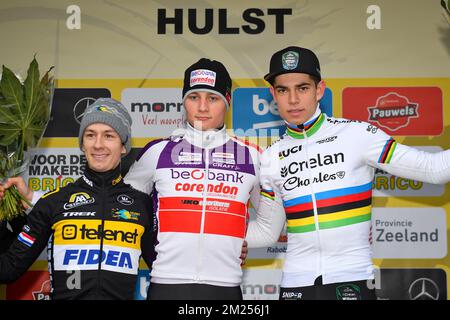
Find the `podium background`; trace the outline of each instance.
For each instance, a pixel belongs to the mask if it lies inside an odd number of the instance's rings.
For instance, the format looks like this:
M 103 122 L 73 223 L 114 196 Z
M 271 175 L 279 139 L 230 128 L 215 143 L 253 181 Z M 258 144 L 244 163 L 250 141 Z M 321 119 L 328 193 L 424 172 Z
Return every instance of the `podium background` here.
M 140 148 L 153 139 L 168 135 L 184 120 L 181 104 L 182 77 L 185 69 L 201 57 L 217 59 L 226 65 L 233 79 L 233 103 L 225 121 L 231 133 L 248 137 L 263 147 L 270 143 L 281 130 L 275 106 L 271 102 L 266 83 L 262 80 L 273 52 L 292 44 L 312 48 L 320 58 L 323 76 L 329 89 L 321 107 L 329 114 L 368 121 L 368 108 L 377 105 L 377 100 L 392 92 L 417 108 L 417 117 L 403 118 L 399 125 L 373 123 L 395 137 L 400 142 L 432 152 L 450 148 L 450 24 L 438 1 L 419 0 L 375 1 L 348 0 L 344 1 L 321 0 L 313 1 L 188 1 L 121 1 L 117 0 L 91 1 L 22 0 L 13 2 L 0 0 L 0 62 L 24 77 L 34 53 L 43 72 L 53 65 L 57 88 L 53 102 L 52 119 L 39 148 L 32 152 L 33 162 L 27 175 L 30 186 L 36 190 L 49 190 L 60 182 L 64 184 L 76 179 L 82 171 L 84 160 L 77 146 L 78 117 L 89 102 L 98 97 L 109 96 L 120 99 L 131 112 L 133 119 L 133 152 L 124 162 L 124 172 Z M 423 284 L 434 299 L 448 299 L 448 237 L 450 202 L 450 185 L 433 186 L 391 177 L 379 171 L 374 181 L 373 239 L 374 263 L 379 267 L 374 285 L 382 299 L 411 299 Z M 251 250 L 245 266 L 243 289 L 245 299 L 277 299 L 286 238 L 283 233 L 278 244 L 269 248 Z M 14 284 L 0 287 L 0 299 L 47 299 L 49 288 L 46 257 L 44 253 L 24 276 Z M 212 11 L 212 29 L 207 34 L 195 34 L 189 27 L 189 9 L 197 15 L 196 26 L 205 27 L 205 10 Z M 404 241 L 398 236 L 391 241 L 384 238 L 387 232 L 403 234 L 415 232 L 428 236 L 427 241 Z M 183 11 L 173 24 L 167 24 L 165 33 L 157 32 L 162 23 L 157 12 L 165 8 L 167 17 L 175 17 L 175 8 Z M 369 30 L 367 23 L 374 15 L 366 11 L 371 4 L 380 8 L 381 29 Z M 136 289 L 136 298 L 143 298 L 148 284 L 148 271 L 142 269 Z M 68 29 L 75 15 L 67 7 L 76 4 L 80 10 L 80 29 Z M 395 223 L 409 221 L 413 226 L 384 227 L 383 235 L 376 221 Z M 282 17 L 268 14 L 274 10 L 288 9 L 292 12 Z M 182 33 L 175 34 L 174 23 L 182 27 Z M 258 32 L 247 34 L 247 25 Z M 235 34 L 224 34 L 233 27 Z

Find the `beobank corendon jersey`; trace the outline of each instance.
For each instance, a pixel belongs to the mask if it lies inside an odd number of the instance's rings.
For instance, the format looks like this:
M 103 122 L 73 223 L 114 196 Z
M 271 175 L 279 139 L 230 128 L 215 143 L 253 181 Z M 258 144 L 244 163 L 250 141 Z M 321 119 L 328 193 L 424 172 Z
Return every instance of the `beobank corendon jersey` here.
M 372 183 L 376 167 L 397 176 L 433 183 L 446 183 L 450 178 L 450 150 L 434 154 L 424 152 L 398 143 L 381 130 L 370 124 L 358 121 L 328 117 L 317 108 L 315 115 L 300 128 L 288 126 L 285 134 L 277 141 L 264 151 L 261 157 L 261 195 L 260 214 L 269 216 L 275 203 L 283 204 L 287 225 L 288 243 L 281 287 L 297 287 L 313 285 L 316 278 L 322 276 L 323 284 L 370 279 L 374 278 L 371 257 L 371 213 Z M 262 237 L 257 235 L 250 226 L 247 239 L 249 247 L 260 246 Z M 282 225 L 272 221 L 271 225 Z
M 256 148 L 229 136 L 224 127 L 217 131 L 199 131 L 189 125 L 178 134 L 166 139 L 152 141 L 144 148 L 126 176 L 125 181 L 134 187 L 148 194 L 152 193 L 158 222 L 157 244 L 155 248 L 157 256 L 152 266 L 151 281 L 157 283 L 202 283 L 223 286 L 240 286 L 242 274 L 240 254 L 247 227 L 249 199 L 254 204 L 259 205 L 259 152 Z

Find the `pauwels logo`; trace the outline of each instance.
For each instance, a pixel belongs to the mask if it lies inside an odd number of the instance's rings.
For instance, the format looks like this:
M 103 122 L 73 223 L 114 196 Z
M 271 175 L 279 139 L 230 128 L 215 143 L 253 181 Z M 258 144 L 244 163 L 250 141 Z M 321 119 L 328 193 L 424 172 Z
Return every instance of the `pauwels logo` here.
M 394 92 L 391 92 L 378 98 L 375 106 L 368 107 L 369 115 L 369 120 L 377 123 L 383 127 L 395 131 L 408 125 L 411 118 L 416 118 L 419 116 L 418 111 L 419 105 L 418 103 L 410 102 L 407 97 L 398 94 Z
M 79 192 L 71 195 L 68 202 L 63 205 L 65 206 L 63 206 L 65 210 L 68 210 L 85 205 L 89 205 L 95 202 L 95 198 L 92 197 L 88 194 L 84 192 Z

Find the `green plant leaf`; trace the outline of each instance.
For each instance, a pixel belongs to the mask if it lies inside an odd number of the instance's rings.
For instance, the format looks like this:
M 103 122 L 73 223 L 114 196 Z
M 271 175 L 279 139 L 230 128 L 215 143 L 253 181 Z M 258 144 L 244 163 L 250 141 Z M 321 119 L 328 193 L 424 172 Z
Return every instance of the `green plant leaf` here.
M 27 77 L 24 82 L 24 87 L 25 99 L 23 105 L 22 103 L 24 118 L 24 124 L 28 125 L 33 116 L 35 112 L 35 108 L 39 100 L 42 93 L 40 89 L 39 71 L 39 67 L 37 62 L 34 57 L 29 66 L 27 73 Z
M 23 102 L 23 92 L 22 85 L 19 80 L 11 70 L 4 66 L 3 65 L 2 74 L 2 78 L 0 82 L 0 86 L 1 90 L 4 100 L 8 105 L 12 105 L 14 112 L 18 112 L 18 118 L 23 119 L 21 112 L 21 106 Z

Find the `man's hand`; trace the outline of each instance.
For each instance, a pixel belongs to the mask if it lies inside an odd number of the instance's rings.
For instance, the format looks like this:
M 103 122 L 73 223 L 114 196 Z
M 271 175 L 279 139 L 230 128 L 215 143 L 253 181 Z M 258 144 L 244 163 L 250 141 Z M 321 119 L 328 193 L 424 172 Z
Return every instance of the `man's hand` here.
M 2 201 L 5 193 L 5 190 L 9 188 L 14 185 L 17 189 L 20 194 L 26 199 L 31 202 L 33 197 L 33 192 L 27 185 L 25 181 L 22 177 L 14 177 L 8 179 L 4 185 L 0 184 L 0 201 Z M 22 201 L 23 205 L 27 210 L 28 206 L 24 201 Z
M 241 265 L 242 267 L 245 263 L 245 260 L 247 256 L 248 252 L 248 246 L 247 241 L 244 240 L 243 243 L 241 250 L 241 254 L 240 257 L 241 261 Z

